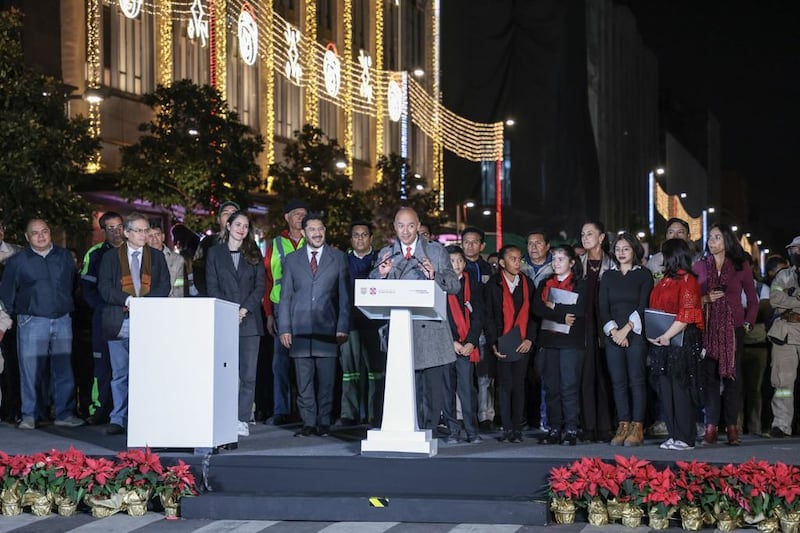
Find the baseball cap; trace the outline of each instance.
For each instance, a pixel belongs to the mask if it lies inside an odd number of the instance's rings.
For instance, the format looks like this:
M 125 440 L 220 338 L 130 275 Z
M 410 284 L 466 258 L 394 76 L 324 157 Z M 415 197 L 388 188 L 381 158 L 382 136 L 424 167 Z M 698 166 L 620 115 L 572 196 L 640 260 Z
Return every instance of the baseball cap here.
M 287 214 L 296 209 L 300 209 L 301 208 L 307 211 L 309 210 L 308 206 L 305 201 L 297 199 L 293 199 L 288 201 L 285 207 L 284 213 Z
M 240 208 L 239 204 L 233 201 L 226 201 L 220 204 L 217 212 L 220 213 L 227 207 L 231 206 L 235 208 L 236 212 L 240 210 Z
M 792 241 L 792 242 L 787 245 L 786 244 L 786 248 L 794 247 L 795 246 L 800 247 L 800 235 L 798 236 L 796 236 Z

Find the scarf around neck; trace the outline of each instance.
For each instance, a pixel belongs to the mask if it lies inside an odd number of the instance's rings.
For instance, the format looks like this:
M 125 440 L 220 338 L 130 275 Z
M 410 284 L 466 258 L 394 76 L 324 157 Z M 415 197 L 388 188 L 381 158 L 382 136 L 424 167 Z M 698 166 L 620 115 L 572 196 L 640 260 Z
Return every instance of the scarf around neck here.
M 471 326 L 471 310 L 470 306 L 471 296 L 471 288 L 468 274 L 465 270 L 462 274 L 464 283 L 464 305 L 460 304 L 457 294 L 448 294 L 448 305 L 455 322 L 460 343 L 465 342 Z M 479 348 L 475 347 L 473 351 L 469 356 L 469 362 L 479 362 L 480 358 Z
M 704 332 L 704 346 L 709 357 L 719 361 L 719 377 L 734 379 L 736 373 L 735 362 L 735 335 L 731 310 L 727 295 L 706 306 L 707 312 L 706 326 Z M 715 287 L 722 285 L 728 285 L 734 274 L 734 269 L 730 260 L 726 258 L 721 269 L 718 273 L 713 255 L 709 255 L 704 260 L 707 275 L 709 291 Z
M 523 302 L 519 311 L 515 316 L 515 308 L 512 294 L 509 287 L 504 273 L 500 273 L 503 292 L 503 334 L 508 333 L 515 326 L 519 327 L 522 340 L 527 339 L 527 328 L 529 317 L 529 311 L 530 305 L 528 284 L 521 273 L 520 275 L 518 289 L 521 285 L 523 293 Z
M 127 293 L 133 296 L 137 296 L 133 282 L 128 257 L 128 250 L 127 243 L 123 243 L 118 249 L 118 254 L 121 270 L 122 282 L 122 290 Z M 152 255 L 149 246 L 145 245 L 141 250 L 142 254 L 141 261 L 140 287 L 139 296 L 145 296 L 149 293 L 151 284 L 152 264 Z
M 545 285 L 542 291 L 542 298 L 543 302 L 547 302 L 548 293 L 551 288 L 556 288 L 572 292 L 574 286 L 572 273 L 571 271 L 563 281 L 559 281 L 557 275 L 551 276 L 545 283 Z

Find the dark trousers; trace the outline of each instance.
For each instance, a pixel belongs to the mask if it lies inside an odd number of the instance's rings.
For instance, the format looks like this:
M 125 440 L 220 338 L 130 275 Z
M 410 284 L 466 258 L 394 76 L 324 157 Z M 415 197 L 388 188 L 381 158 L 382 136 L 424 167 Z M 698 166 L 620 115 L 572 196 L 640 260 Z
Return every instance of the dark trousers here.
M 74 329 L 73 337 L 72 366 L 76 390 L 76 411 L 79 417 L 86 418 L 90 415 L 89 411 L 92 399 L 92 392 L 94 379 L 93 374 L 93 353 L 91 337 L 91 331 Z
M 606 357 L 616 406 L 617 418 L 620 422 L 644 422 L 646 407 L 646 350 L 645 341 L 641 335 L 631 333 L 628 337 L 629 347 L 621 347 L 609 339 L 606 344 Z
M 241 336 L 239 339 L 239 382 L 238 405 L 238 420 L 244 422 L 249 422 L 253 412 L 257 367 L 259 352 L 259 347 L 261 336 L 255 335 L 250 336 Z
M 445 371 L 445 400 L 444 407 L 445 417 L 451 435 L 458 435 L 460 431 L 460 425 L 457 418 L 455 399 L 457 395 L 460 402 L 463 422 L 467 437 L 475 437 L 478 433 L 476 411 L 477 401 L 474 380 L 474 364 L 470 362 L 468 357 L 457 355 L 456 361 L 448 365 Z
M 668 432 L 671 438 L 682 441 L 694 447 L 696 432 L 695 424 L 697 407 L 692 401 L 690 391 L 684 383 L 682 378 L 676 378 L 662 374 L 659 378 L 659 399 L 661 403 Z
M 255 395 L 255 404 L 256 422 L 262 422 L 272 415 L 274 402 L 273 392 L 272 356 L 274 348 L 274 342 L 273 337 L 268 334 L 261 337 L 256 374 Z
M 427 429 L 436 430 L 442 412 L 444 408 L 445 398 L 445 375 L 448 365 L 446 364 L 415 371 L 416 397 L 418 417 L 418 423 L 421 429 Z
M 762 417 L 762 384 L 767 366 L 767 343 L 761 344 L 745 345 L 743 350 L 742 365 L 743 385 L 740 389 L 741 401 L 739 421 L 749 434 L 761 435 L 762 431 L 761 421 Z
M 503 428 L 505 432 L 522 430 L 526 401 L 526 394 L 525 387 L 529 357 L 528 354 L 523 354 L 521 358 L 513 362 L 497 361 L 497 375 L 498 397 Z
M 337 357 L 305 357 L 294 359 L 294 364 L 298 390 L 297 405 L 304 426 L 315 427 L 326 427 L 331 425 L 331 415 L 333 400 L 334 379 L 336 374 L 337 364 Z
M 110 414 L 114 407 L 111 389 L 112 370 L 107 338 L 104 338 L 102 328 L 102 307 L 93 312 L 92 331 L 93 377 L 94 381 L 92 393 L 92 404 L 89 409 L 91 414 L 96 415 L 100 419 L 107 418 Z
M 741 402 L 739 389 L 742 382 L 742 360 L 744 331 L 743 327 L 736 327 L 735 332 L 735 369 L 736 375 L 735 379 L 726 378 L 721 379 L 719 375 L 719 361 L 706 357 L 703 361 L 703 367 L 705 390 L 704 396 L 705 418 L 706 424 L 711 424 L 736 425 Z M 721 380 L 724 387 L 720 396 L 720 384 Z
M 543 357 L 544 384 L 549 426 L 552 429 L 562 429 L 568 431 L 577 431 L 580 411 L 579 392 L 579 386 L 584 355 L 584 350 L 572 348 L 541 348 L 537 356 Z
M 19 362 L 17 354 L 16 341 L 16 325 L 13 325 L 9 330 L 5 332 L 2 342 L 2 350 L 4 361 L 4 370 L 0 376 L 0 387 L 2 387 L 2 404 L 0 404 L 0 419 L 16 424 L 19 420 L 21 416 L 21 400 L 20 377 Z
M 340 346 L 340 358 L 342 373 L 341 417 L 356 421 L 361 420 L 373 424 L 380 420 L 382 412 L 386 358 L 386 354 L 380 350 L 380 344 L 377 329 L 352 330 L 346 342 Z

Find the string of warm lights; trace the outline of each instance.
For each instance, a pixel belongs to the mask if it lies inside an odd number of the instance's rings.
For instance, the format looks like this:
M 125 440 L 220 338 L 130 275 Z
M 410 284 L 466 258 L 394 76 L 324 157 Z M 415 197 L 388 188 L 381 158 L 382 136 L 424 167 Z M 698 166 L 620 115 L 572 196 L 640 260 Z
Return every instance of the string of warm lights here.
M 384 149 L 384 97 L 383 84 L 376 84 L 374 88 L 375 104 L 375 114 L 376 122 L 375 139 L 376 161 L 383 155 Z M 375 42 L 376 49 L 374 63 L 375 70 L 378 72 L 383 72 L 384 41 L 383 42 L 384 26 L 384 13 L 383 8 L 384 4 L 384 0 L 375 0 L 374 4 L 375 14 Z M 376 181 L 381 182 L 383 177 L 381 169 L 377 169 L 376 176 Z
M 304 59 L 305 72 L 307 77 L 311 82 L 305 86 L 305 122 L 318 123 L 319 111 L 319 103 L 318 96 L 320 93 L 318 86 L 319 80 L 316 79 L 317 66 L 316 62 L 317 56 L 313 47 L 307 47 Z M 303 41 L 307 41 L 311 43 L 316 43 L 317 39 L 317 12 L 316 1 L 313 0 L 305 2 L 305 32 Z
M 685 209 L 678 195 L 669 195 L 656 181 L 656 197 L 655 202 L 658 213 L 666 220 L 674 217 L 679 218 L 688 222 L 691 235 L 695 236 L 702 235 L 702 217 L 691 217 Z
M 100 0 L 89 0 L 87 6 L 87 61 L 88 67 L 87 78 L 87 89 L 99 89 L 101 84 L 100 41 Z M 99 138 L 101 131 L 101 122 L 99 102 L 93 101 L 88 105 L 89 130 L 92 138 Z M 100 170 L 101 154 L 97 150 L 92 156 L 87 164 L 86 171 L 91 174 Z
M 227 8 L 227 0 L 213 0 L 214 17 L 213 22 L 217 38 L 215 44 L 212 48 L 215 57 L 217 82 L 214 87 L 223 95 L 227 95 L 227 26 L 226 22 Z
M 257 15 L 261 26 L 265 28 L 261 39 L 265 49 L 265 53 L 260 55 L 262 70 L 265 74 L 260 77 L 265 100 L 265 104 L 260 106 L 262 130 L 268 132 L 274 131 L 275 125 L 275 111 L 274 107 L 275 95 L 274 78 L 272 74 L 274 70 L 274 20 L 271 10 L 259 9 Z M 264 135 L 265 146 L 266 168 L 275 162 L 275 152 L 274 139 L 272 135 Z
M 172 82 L 173 75 L 172 68 L 173 64 L 172 9 L 172 0 L 160 0 L 158 6 L 158 34 L 159 44 L 158 51 L 159 59 L 157 67 L 157 77 L 158 83 L 164 86 L 169 86 Z
M 437 103 L 441 103 L 440 78 L 440 46 L 439 23 L 439 0 L 434 0 L 431 11 L 431 24 L 434 46 L 431 56 L 432 90 L 432 97 Z M 437 206 L 439 210 L 444 210 L 444 192 L 443 150 L 441 138 L 437 136 L 432 138 L 432 160 L 433 182 L 437 191 Z M 435 132 L 440 131 L 440 122 L 439 105 L 434 107 L 433 123 Z
M 352 169 L 354 148 L 355 144 L 353 122 L 354 117 L 353 100 L 353 80 L 352 76 L 353 40 L 353 23 L 352 0 L 344 0 L 343 12 L 344 40 L 344 49 L 343 53 L 345 60 L 342 64 L 343 69 L 344 109 L 344 148 L 347 155 L 347 168 Z

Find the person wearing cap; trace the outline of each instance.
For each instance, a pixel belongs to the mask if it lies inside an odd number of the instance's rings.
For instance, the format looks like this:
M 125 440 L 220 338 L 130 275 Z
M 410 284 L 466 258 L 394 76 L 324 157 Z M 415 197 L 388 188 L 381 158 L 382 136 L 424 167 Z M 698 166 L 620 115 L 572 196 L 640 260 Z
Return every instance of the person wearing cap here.
M 241 210 L 239 204 L 233 201 L 225 201 L 218 206 L 217 219 L 219 225 L 219 229 L 217 233 L 207 235 L 201 240 L 193 258 L 192 269 L 194 283 L 199 296 L 208 296 L 206 281 L 206 259 L 208 251 L 211 247 L 217 244 L 221 244 L 228 219 L 234 213 Z
M 271 241 L 264 260 L 266 271 L 266 288 L 264 302 L 264 309 L 267 320 L 267 331 L 274 339 L 274 349 L 272 365 L 273 375 L 273 416 L 271 421 L 275 426 L 287 423 L 291 412 L 291 362 L 288 349 L 279 340 L 276 319 L 280 302 L 283 263 L 288 255 L 304 245 L 303 220 L 308 213 L 308 206 L 303 200 L 294 199 L 287 202 L 283 213 L 288 227 Z
M 794 388 L 800 354 L 800 234 L 791 241 L 786 247 L 791 267 L 780 270 L 775 276 L 770 288 L 770 304 L 777 316 L 768 332 L 768 337 L 772 343 L 771 380 L 774 392 L 771 404 L 773 415 L 770 436 L 774 438 L 786 437 L 792 435 L 792 423 L 794 415 Z
M 185 293 L 185 288 L 186 282 L 185 275 L 184 260 L 182 256 L 163 244 L 165 240 L 165 234 L 162 228 L 160 219 L 150 219 L 150 229 L 147 235 L 147 242 L 150 247 L 163 252 L 170 274 L 170 283 L 171 289 L 168 297 L 183 297 Z

